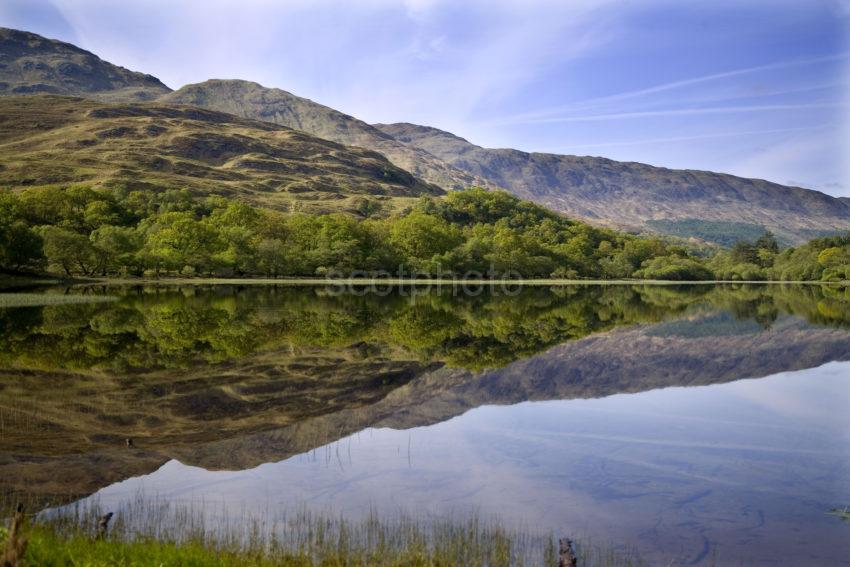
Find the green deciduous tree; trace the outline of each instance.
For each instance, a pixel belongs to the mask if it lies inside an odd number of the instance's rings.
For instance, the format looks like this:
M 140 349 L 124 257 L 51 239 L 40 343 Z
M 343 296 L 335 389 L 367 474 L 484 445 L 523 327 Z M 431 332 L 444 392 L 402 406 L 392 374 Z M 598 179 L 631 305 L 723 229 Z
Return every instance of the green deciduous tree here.
M 22 217 L 18 201 L 13 195 L 3 192 L 0 196 L 0 270 L 10 272 L 40 269 L 43 259 L 43 243 L 41 237 L 29 227 Z
M 415 270 L 428 273 L 434 269 L 433 263 L 437 257 L 450 251 L 462 242 L 462 236 L 460 230 L 440 218 L 418 212 L 414 212 L 393 222 L 390 232 L 390 242 L 398 251 L 403 259 Z
M 125 227 L 106 225 L 96 229 L 90 234 L 89 239 L 97 260 L 96 271 L 103 275 L 127 272 L 140 276 L 142 269 L 142 262 L 139 254 L 143 244 L 143 236 L 138 230 L 132 227 Z
M 192 213 L 184 212 L 168 212 L 155 217 L 144 229 L 146 235 L 143 253 L 148 263 L 153 263 L 154 269 L 189 270 L 193 273 L 209 273 L 215 269 L 214 256 L 226 248 L 220 233 L 210 222 L 195 219 Z
M 90 242 L 88 237 L 68 229 L 56 226 L 41 227 L 41 235 L 44 245 L 44 252 L 50 265 L 60 267 L 66 276 L 76 273 L 87 275 L 92 275 L 97 267 L 97 256 Z

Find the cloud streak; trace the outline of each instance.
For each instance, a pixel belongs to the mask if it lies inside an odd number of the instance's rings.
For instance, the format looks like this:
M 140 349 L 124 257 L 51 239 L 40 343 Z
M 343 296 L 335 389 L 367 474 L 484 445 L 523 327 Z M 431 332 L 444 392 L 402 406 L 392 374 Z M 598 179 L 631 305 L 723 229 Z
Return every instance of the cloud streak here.
M 654 138 L 634 140 L 613 141 L 609 142 L 590 144 L 579 144 L 557 148 L 553 148 L 549 150 L 550 152 L 559 151 L 570 151 L 575 149 L 598 148 L 630 146 L 687 141 L 707 140 L 712 139 L 743 137 L 768 134 L 773 134 L 821 130 L 829 125 L 792 128 L 769 129 L 714 133 L 697 135 Z
M 783 104 L 736 106 L 697 108 L 681 109 L 670 109 L 602 114 L 528 119 L 521 121 L 527 124 L 548 124 L 574 122 L 585 122 L 650 118 L 673 116 L 695 116 L 699 115 L 763 112 L 795 110 L 826 109 L 836 109 L 847 108 L 847 104 L 837 103 L 816 103 L 812 104 Z M 497 121 L 492 124 L 516 124 L 515 120 Z
M 556 114 L 597 106 L 601 103 L 621 102 L 628 100 L 676 90 L 696 85 L 768 71 L 785 69 L 828 62 L 844 61 L 850 59 L 850 52 L 778 62 L 737 69 L 659 84 L 651 87 L 589 99 L 571 104 L 518 115 L 513 118 L 519 121 L 525 121 L 529 119 L 546 117 Z

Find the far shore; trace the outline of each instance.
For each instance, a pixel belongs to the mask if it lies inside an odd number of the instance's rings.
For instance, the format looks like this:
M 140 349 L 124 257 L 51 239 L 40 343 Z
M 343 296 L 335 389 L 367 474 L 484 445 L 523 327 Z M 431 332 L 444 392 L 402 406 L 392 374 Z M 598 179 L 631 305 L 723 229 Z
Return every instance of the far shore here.
M 257 277 L 183 277 L 165 276 L 157 278 L 145 277 L 63 277 L 50 275 L 30 276 L 12 276 L 0 275 L 0 283 L 17 287 L 56 285 L 82 286 L 99 285 L 279 285 L 302 286 L 378 286 L 382 285 L 403 286 L 504 286 L 508 285 L 527 286 L 639 285 L 654 285 L 661 286 L 738 284 L 761 285 L 816 285 L 849 286 L 849 280 L 837 281 L 737 280 L 668 280 L 622 279 L 611 280 L 599 279 L 481 279 L 419 278 L 335 278 L 283 277 L 279 278 Z
M 690 280 L 686 281 L 627 279 L 609 280 L 593 279 L 459 279 L 403 278 L 209 278 L 164 277 L 160 278 L 92 278 L 72 281 L 76 285 L 136 285 L 140 284 L 219 285 L 278 285 L 309 286 L 325 285 L 330 286 L 408 285 L 423 286 L 429 285 L 438 286 L 501 286 L 508 285 L 531 286 L 627 285 L 657 285 L 661 286 L 690 285 L 745 284 L 775 285 L 779 284 L 794 285 L 830 285 L 845 286 L 850 285 L 850 281 L 829 282 L 821 281 L 785 281 L 771 280 L 767 281 L 749 280 Z

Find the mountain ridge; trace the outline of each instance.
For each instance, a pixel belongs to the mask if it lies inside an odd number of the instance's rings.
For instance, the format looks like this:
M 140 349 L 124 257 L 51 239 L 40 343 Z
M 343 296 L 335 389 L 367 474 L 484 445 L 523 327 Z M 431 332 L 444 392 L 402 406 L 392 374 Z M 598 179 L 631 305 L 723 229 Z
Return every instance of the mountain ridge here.
M 225 79 L 211 79 L 204 82 L 186 85 L 159 98 L 165 102 L 203 107 L 244 117 L 273 123 L 305 131 L 316 136 L 346 145 L 364 147 L 381 153 L 393 163 L 427 182 L 434 183 L 446 189 L 459 189 L 478 184 L 487 184 L 483 180 L 451 166 L 433 156 L 424 150 L 400 143 L 391 136 L 352 116 L 281 89 L 265 87 L 253 81 Z
M 489 149 L 471 143 L 459 136 L 436 128 L 408 123 L 374 125 L 402 142 L 421 148 L 461 169 L 482 177 L 522 198 L 529 199 L 561 212 L 592 222 L 625 229 L 644 230 L 648 221 L 661 220 L 683 221 L 695 219 L 757 224 L 774 231 L 792 243 L 809 239 L 811 231 L 828 230 L 850 230 L 850 200 L 835 198 L 815 190 L 787 186 L 763 180 L 743 178 L 728 174 L 693 169 L 677 170 L 635 162 L 622 162 L 601 157 L 525 152 L 509 148 Z

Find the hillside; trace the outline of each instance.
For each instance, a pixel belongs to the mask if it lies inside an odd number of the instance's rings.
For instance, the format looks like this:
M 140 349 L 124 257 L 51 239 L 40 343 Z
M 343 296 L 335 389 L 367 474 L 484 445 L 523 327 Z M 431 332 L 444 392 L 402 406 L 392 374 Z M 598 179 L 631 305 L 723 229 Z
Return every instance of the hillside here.
M 255 205 L 282 210 L 324 211 L 354 209 L 357 199 L 365 196 L 381 199 L 443 193 L 438 187 L 421 182 L 407 172 L 392 165 L 380 154 L 359 148 L 347 147 L 278 125 L 244 119 L 225 113 L 157 103 L 109 104 L 68 97 L 41 95 L 0 98 L 0 187 L 14 188 L 81 183 L 86 185 L 159 190 L 185 187 L 197 196 L 209 195 L 238 196 Z
M 639 231 L 664 228 L 707 231 L 700 221 L 719 221 L 718 236 L 722 236 L 724 223 L 729 223 L 726 232 L 739 231 L 744 227 L 760 232 L 764 226 L 788 242 L 799 243 L 827 231 L 850 230 L 850 202 L 815 191 L 706 171 L 674 170 L 638 163 L 613 161 L 605 158 L 521 152 L 513 149 L 486 149 L 448 132 L 434 128 L 404 123 L 375 125 L 382 131 L 411 146 L 423 149 L 455 166 L 516 194 L 572 216 L 600 224 Z M 648 225 L 652 221 L 667 221 Z
M 0 94 L 9 95 L 44 93 L 76 95 L 105 100 L 151 100 L 169 92 L 169 88 L 153 76 L 131 71 L 104 61 L 95 55 L 70 44 L 45 38 L 36 34 L 0 27 Z
M 265 121 L 304 131 L 316 136 L 343 144 L 367 148 L 381 153 L 395 165 L 409 171 L 419 178 L 447 189 L 459 189 L 478 184 L 483 184 L 483 180 L 451 166 L 421 149 L 403 144 L 369 124 L 338 111 L 279 89 L 267 88 L 253 82 L 238 80 L 215 80 L 186 86 L 161 98 L 163 102 L 191 105 L 228 113 L 247 118 Z

